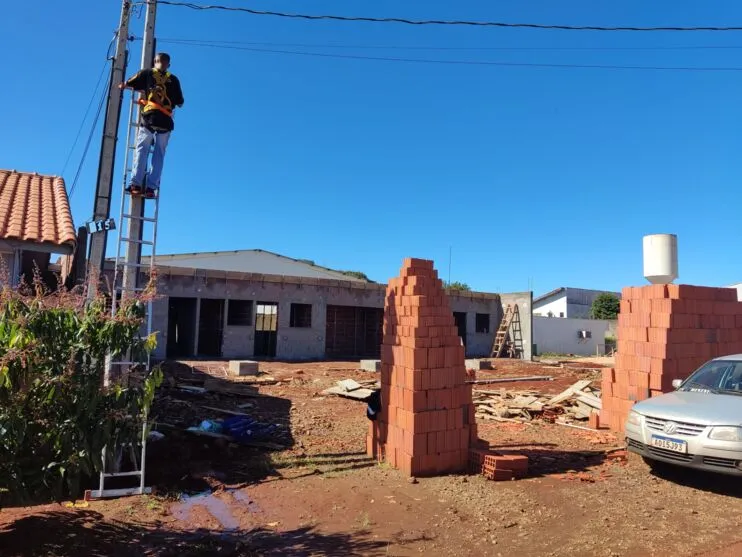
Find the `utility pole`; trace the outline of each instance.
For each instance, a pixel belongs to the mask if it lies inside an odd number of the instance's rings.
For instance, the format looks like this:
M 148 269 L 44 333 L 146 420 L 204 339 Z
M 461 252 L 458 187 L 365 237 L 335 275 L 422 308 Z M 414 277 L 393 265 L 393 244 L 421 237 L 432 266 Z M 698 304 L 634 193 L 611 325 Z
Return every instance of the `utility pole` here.
M 127 58 L 127 45 L 131 6 L 130 0 L 123 0 L 119 27 L 117 33 L 116 50 L 111 72 L 101 148 L 93 213 L 93 221 L 108 219 L 110 212 L 112 186 L 118 131 L 119 126 L 123 93 L 117 86 L 124 80 Z M 90 251 L 88 262 L 88 298 L 95 297 L 103 270 L 107 240 L 107 231 L 91 234 Z
M 128 243 L 125 255 L 125 264 L 123 268 L 123 292 L 136 289 L 140 270 L 142 247 L 143 234 L 145 221 L 141 218 L 129 218 L 128 221 L 126 237 L 134 241 Z M 155 26 L 157 6 L 156 0 L 148 0 L 145 20 L 141 64 L 141 69 L 147 69 L 152 67 L 155 45 Z M 144 196 L 130 196 L 129 214 L 143 218 L 145 214 Z

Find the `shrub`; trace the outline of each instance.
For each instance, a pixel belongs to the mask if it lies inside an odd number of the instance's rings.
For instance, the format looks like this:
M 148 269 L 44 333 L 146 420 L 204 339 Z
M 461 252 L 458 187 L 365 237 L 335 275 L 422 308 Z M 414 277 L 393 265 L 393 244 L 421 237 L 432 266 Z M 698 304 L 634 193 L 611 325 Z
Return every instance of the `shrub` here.
M 590 317 L 594 319 L 616 320 L 620 307 L 620 300 L 616 295 L 609 293 L 601 293 L 593 301 L 590 312 Z
M 0 496 L 4 492 L 17 502 L 79 495 L 85 481 L 101 471 L 103 447 L 139 441 L 142 434 L 142 421 L 152 402 L 155 390 L 163 378 L 158 367 L 151 371 L 137 370 L 142 380 L 136 385 L 113 384 L 104 388 L 102 382 L 106 355 L 121 356 L 132 350 L 134 354 L 152 350 L 155 344 L 153 337 L 142 338 L 139 333 L 143 320 L 143 298 L 131 299 L 122 303 L 116 317 L 112 317 L 102 296 L 87 304 L 83 295 L 60 291 L 51 295 L 38 286 L 32 293 L 5 288 L 0 291 Z

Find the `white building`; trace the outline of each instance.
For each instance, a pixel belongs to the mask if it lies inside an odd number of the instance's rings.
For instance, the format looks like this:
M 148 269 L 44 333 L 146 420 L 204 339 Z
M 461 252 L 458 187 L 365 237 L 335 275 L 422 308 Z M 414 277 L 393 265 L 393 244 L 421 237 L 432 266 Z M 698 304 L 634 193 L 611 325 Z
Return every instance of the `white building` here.
M 568 318 L 578 318 L 585 319 L 590 317 L 590 312 L 593 301 L 601 294 L 605 293 L 614 294 L 620 299 L 621 295 L 619 292 L 613 292 L 565 287 L 560 287 L 533 300 L 533 316 Z
M 727 286 L 730 288 L 734 288 L 737 290 L 738 294 L 738 300 L 742 302 L 742 283 L 739 283 L 731 285 Z

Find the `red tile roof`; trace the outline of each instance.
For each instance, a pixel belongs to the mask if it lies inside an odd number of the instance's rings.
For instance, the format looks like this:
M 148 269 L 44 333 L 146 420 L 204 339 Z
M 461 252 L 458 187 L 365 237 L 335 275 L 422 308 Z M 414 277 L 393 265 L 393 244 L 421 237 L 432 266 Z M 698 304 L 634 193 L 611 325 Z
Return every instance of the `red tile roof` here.
M 0 240 L 17 240 L 75 249 L 76 235 L 63 178 L 23 172 L 0 170 Z

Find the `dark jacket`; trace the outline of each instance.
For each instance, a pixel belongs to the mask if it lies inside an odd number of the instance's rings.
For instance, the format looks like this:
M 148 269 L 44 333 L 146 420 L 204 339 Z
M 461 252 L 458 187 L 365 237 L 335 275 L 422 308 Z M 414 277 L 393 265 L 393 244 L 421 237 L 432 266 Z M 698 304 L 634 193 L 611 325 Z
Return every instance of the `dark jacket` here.
M 162 72 L 153 68 L 140 71 L 126 82 L 127 86 L 144 93 L 144 99 L 161 107 L 170 112 L 176 107 L 180 107 L 185 103 L 180 83 L 177 77 L 169 72 Z M 151 131 L 174 131 L 174 122 L 172 117 L 153 105 L 148 103 L 141 110 L 142 123 Z
M 367 400 L 367 416 L 369 420 L 376 421 L 381 410 L 381 394 L 380 390 L 374 390 Z

